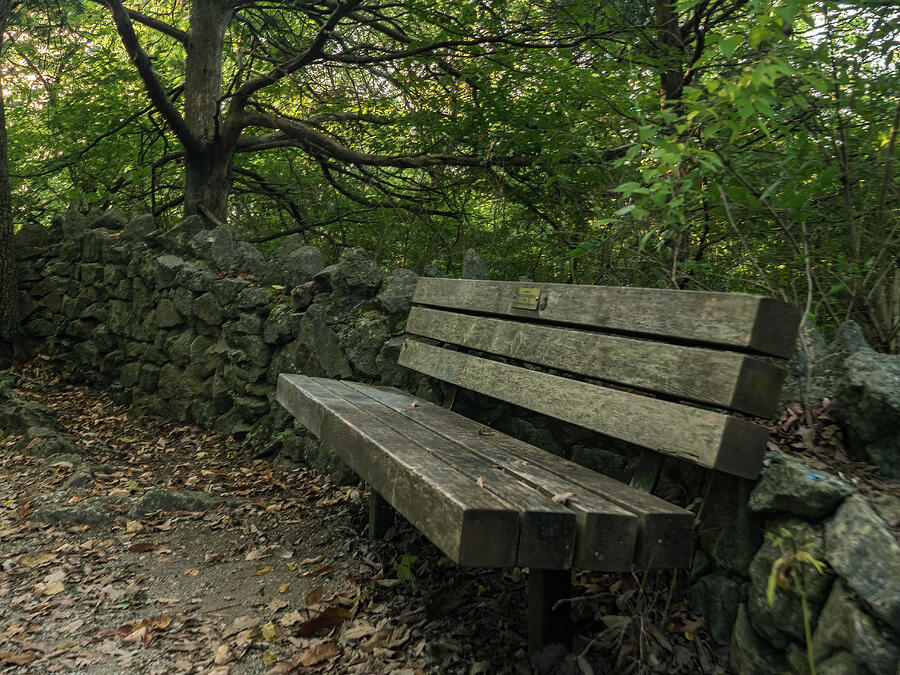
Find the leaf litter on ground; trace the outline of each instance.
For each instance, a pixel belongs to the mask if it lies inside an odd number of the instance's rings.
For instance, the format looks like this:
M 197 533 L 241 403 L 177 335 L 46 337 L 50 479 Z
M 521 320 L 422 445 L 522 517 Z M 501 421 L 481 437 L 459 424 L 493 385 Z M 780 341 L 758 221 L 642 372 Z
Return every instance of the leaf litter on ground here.
M 337 486 L 313 470 L 265 461 L 245 452 L 238 441 L 195 426 L 130 415 L 103 391 L 62 383 L 43 361 L 25 366 L 17 386 L 23 397 L 50 406 L 83 450 L 83 462 L 94 468 L 89 485 L 72 492 L 75 502 L 110 497 L 111 520 L 104 524 L 39 523 L 30 519 L 36 497 L 59 490 L 79 466 L 73 460 L 51 461 L 11 451 L 18 438 L 0 438 L 0 671 L 30 672 L 239 673 L 461 673 L 536 673 L 526 654 L 524 573 L 520 570 L 469 570 L 451 564 L 412 528 L 400 522 L 383 542 L 365 539 L 366 501 L 359 486 Z M 579 572 L 574 577 L 573 613 L 578 631 L 575 654 L 554 661 L 599 673 L 727 673 L 727 652 L 711 642 L 699 614 L 683 602 L 670 602 L 671 573 L 604 575 Z M 804 456 L 813 466 L 850 475 L 871 490 L 879 490 L 879 479 L 840 456 L 840 438 L 826 404 L 812 411 L 816 427 L 810 431 L 801 410 L 790 407 L 772 428 L 774 444 Z M 207 491 L 226 500 L 206 512 L 155 512 L 138 518 L 128 516 L 128 506 L 152 488 Z M 404 559 L 416 559 L 407 580 L 398 580 L 396 566 Z

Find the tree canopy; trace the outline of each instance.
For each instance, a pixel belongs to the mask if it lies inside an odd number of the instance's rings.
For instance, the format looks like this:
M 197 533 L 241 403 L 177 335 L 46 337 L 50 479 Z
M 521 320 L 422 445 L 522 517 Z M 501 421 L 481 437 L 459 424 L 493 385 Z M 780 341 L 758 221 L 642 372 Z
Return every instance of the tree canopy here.
M 722 0 L 472 0 L 439 4 L 417 0 L 275 0 L 232 3 L 215 0 L 44 0 L 13 6 L 3 55 L 15 219 L 46 222 L 54 211 L 110 206 L 152 212 L 165 224 L 192 213 L 231 225 L 239 236 L 265 246 L 292 232 L 329 251 L 351 244 L 365 245 L 386 265 L 457 269 L 466 247 L 479 249 L 498 278 L 765 292 L 799 303 L 822 328 L 855 317 L 881 349 L 900 350 L 900 235 L 894 153 L 900 117 L 900 16 L 890 1 Z

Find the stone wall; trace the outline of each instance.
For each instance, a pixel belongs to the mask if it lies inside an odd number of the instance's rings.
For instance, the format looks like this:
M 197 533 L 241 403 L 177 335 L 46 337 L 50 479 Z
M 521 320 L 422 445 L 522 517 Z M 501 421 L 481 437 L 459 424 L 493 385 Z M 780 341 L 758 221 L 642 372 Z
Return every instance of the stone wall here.
M 49 228 L 27 226 L 16 235 L 26 332 L 35 349 L 50 357 L 67 377 L 105 386 L 130 403 L 135 410 L 206 425 L 221 433 L 242 437 L 252 452 L 305 463 L 330 473 L 337 482 L 356 478 L 273 401 L 277 373 L 293 372 L 401 386 L 421 397 L 443 403 L 510 434 L 626 481 L 633 475 L 638 455 L 628 446 L 411 373 L 395 364 L 417 275 L 401 268 L 386 275 L 362 249 L 348 249 L 328 267 L 320 251 L 291 236 L 266 260 L 253 245 L 235 241 L 227 228 L 208 229 L 195 217 L 163 233 L 150 216 L 107 211 L 59 218 Z M 807 466 L 794 455 L 772 451 L 759 482 L 751 482 L 668 460 L 657 494 L 698 511 L 698 550 L 687 583 L 688 598 L 703 612 L 712 639 L 730 644 L 733 663 L 740 673 L 806 672 L 803 616 L 796 580 L 806 595 L 819 673 L 896 673 L 900 646 L 900 550 L 895 535 L 900 525 L 900 501 L 894 492 L 868 498 L 850 481 Z M 846 402 L 837 409 L 857 458 L 881 464 L 884 476 L 896 475 L 900 421 L 900 368 L 896 358 L 875 354 L 850 326 L 832 343 L 801 352 L 793 362 L 786 397 L 796 397 L 798 388 L 812 389 L 815 398 L 841 392 Z M 773 605 L 767 600 L 767 584 L 775 562 L 785 587 L 776 586 Z M 808 378 L 806 358 L 813 353 L 828 366 Z M 484 276 L 483 261 L 469 255 L 466 276 Z M 822 575 L 809 559 L 826 563 Z
M 293 422 L 274 400 L 275 383 L 279 371 L 411 385 L 411 375 L 396 367 L 396 354 L 417 275 L 402 268 L 385 277 L 381 269 L 360 249 L 348 249 L 334 265 L 327 266 L 319 249 L 303 245 L 298 236 L 290 237 L 266 260 L 250 243 L 236 242 L 227 228 L 207 229 L 199 218 L 191 218 L 163 233 L 147 214 L 128 218 L 116 211 L 59 217 L 49 228 L 27 225 L 16 236 L 25 331 L 35 349 L 50 357 L 66 377 L 108 387 L 138 411 L 208 426 L 225 435 L 243 437 L 247 446 L 262 455 L 281 454 L 334 473 L 339 481 L 353 478 L 300 429 L 293 433 Z

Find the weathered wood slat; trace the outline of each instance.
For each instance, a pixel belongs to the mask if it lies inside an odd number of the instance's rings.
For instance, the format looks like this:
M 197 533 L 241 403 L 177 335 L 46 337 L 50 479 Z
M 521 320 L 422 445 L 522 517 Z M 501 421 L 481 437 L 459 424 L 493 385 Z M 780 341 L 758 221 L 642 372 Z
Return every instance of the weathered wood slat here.
M 523 481 L 549 495 L 559 495 L 570 491 L 574 493 L 567 505 L 579 514 L 579 526 L 574 565 L 582 568 L 614 571 L 627 570 L 631 561 L 643 566 L 684 567 L 689 563 L 692 552 L 693 514 L 645 492 L 631 488 L 615 480 L 499 432 L 426 401 L 410 406 L 414 398 L 405 392 L 390 388 L 351 384 L 386 405 L 417 421 L 425 427 L 452 440 L 501 467 L 514 478 Z M 622 509 L 635 515 L 640 523 L 640 529 L 633 528 L 634 522 L 621 518 Z M 637 538 L 635 555 L 629 553 L 635 533 Z M 611 503 L 620 507 L 610 509 Z
M 516 565 L 547 569 L 571 569 L 575 542 L 576 516 L 572 510 L 559 503 L 552 501 L 551 497 L 522 482 L 510 479 L 497 464 L 469 451 L 463 446 L 424 427 L 415 420 L 415 408 L 410 406 L 412 399 L 408 398 L 405 403 L 412 415 L 384 404 L 377 395 L 367 395 L 371 387 L 357 383 L 317 380 L 323 386 L 342 398 L 375 416 L 386 425 L 432 454 L 435 462 L 447 464 L 477 485 L 516 509 L 520 518 Z M 621 515 L 627 519 L 630 515 L 620 511 Z
M 784 376 L 783 370 L 753 357 L 732 352 L 670 344 L 551 326 L 455 313 L 424 307 L 413 307 L 408 320 L 406 332 L 485 352 L 683 399 L 709 404 L 759 416 L 772 416 Z
M 366 477 L 389 502 L 454 561 L 462 565 L 510 567 L 516 564 L 519 516 L 517 511 L 444 463 L 435 461 L 433 455 L 362 410 L 305 376 L 280 374 L 277 395 L 279 403 L 316 433 L 322 443 L 333 450 L 359 475 Z
M 493 442 L 491 437 L 504 435 L 469 419 L 428 402 L 417 402 L 416 406 L 410 405 L 415 399 L 401 390 L 346 383 L 388 408 L 420 425 L 423 435 L 436 435 L 455 445 L 468 455 L 497 468 L 496 480 L 529 486 L 538 491 L 547 499 L 570 492 L 572 483 L 541 467 L 524 462 L 514 455 L 503 452 L 501 446 Z M 622 571 L 630 568 L 639 532 L 639 521 L 645 513 L 635 514 L 610 501 L 602 491 L 582 488 L 567 501 L 566 506 L 576 515 L 578 535 L 575 539 L 574 564 L 580 568 L 608 571 Z M 547 536 L 549 532 L 535 532 L 534 539 L 545 550 L 556 546 L 555 540 Z M 528 565 L 550 570 L 550 566 L 532 562 Z M 621 489 L 622 485 L 606 478 L 609 483 Z M 652 498 L 657 502 L 669 507 L 664 501 Z
M 763 427 L 718 413 L 539 372 L 437 347 L 414 340 L 407 340 L 401 351 L 399 363 L 414 370 L 559 419 L 707 467 L 754 479 L 760 470 L 767 432 Z
M 413 299 L 414 303 L 476 313 L 521 317 L 544 322 L 559 323 L 625 333 L 658 336 L 789 358 L 793 351 L 796 332 L 800 319 L 800 312 L 791 305 L 762 296 L 692 291 L 519 282 L 474 281 L 434 278 L 419 278 Z M 513 308 L 521 288 L 540 289 L 536 310 Z

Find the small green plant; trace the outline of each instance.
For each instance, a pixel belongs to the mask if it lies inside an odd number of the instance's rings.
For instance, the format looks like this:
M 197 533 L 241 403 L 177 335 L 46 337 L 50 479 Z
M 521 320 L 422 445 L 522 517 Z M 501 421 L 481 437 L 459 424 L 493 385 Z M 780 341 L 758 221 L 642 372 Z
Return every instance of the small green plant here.
M 781 551 L 781 555 L 773 561 L 768 578 L 767 587 L 767 600 L 770 606 L 774 604 L 777 588 L 792 589 L 800 598 L 809 671 L 810 675 L 816 675 L 816 670 L 811 631 L 811 617 L 808 605 L 806 589 L 803 583 L 803 574 L 801 570 L 804 564 L 811 566 L 820 575 L 824 575 L 827 567 L 825 563 L 817 559 L 807 551 L 791 545 L 797 543 L 789 530 L 782 528 L 778 536 L 769 535 L 776 547 Z
M 413 577 L 413 573 L 411 567 L 418 559 L 418 556 L 410 554 L 404 554 L 402 557 L 400 562 L 394 565 L 394 569 L 396 573 L 397 578 L 402 581 L 412 581 Z

